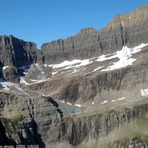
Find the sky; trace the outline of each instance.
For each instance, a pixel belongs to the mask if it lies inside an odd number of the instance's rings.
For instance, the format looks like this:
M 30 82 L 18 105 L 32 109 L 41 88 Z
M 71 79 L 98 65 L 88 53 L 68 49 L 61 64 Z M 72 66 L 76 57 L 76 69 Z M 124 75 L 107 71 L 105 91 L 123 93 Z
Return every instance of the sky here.
M 70 36 L 77 34 L 82 28 L 92 27 L 98 30 L 106 26 L 113 19 L 116 14 L 120 14 L 122 15 L 127 12 L 131 12 L 135 9 L 143 5 L 148 5 L 148 0 L 0 0 L 0 35 L 12 35 L 18 38 L 28 41 L 35 42 L 39 49 L 43 43 L 50 42 L 54 40 L 61 39 L 61 38 L 65 39 Z

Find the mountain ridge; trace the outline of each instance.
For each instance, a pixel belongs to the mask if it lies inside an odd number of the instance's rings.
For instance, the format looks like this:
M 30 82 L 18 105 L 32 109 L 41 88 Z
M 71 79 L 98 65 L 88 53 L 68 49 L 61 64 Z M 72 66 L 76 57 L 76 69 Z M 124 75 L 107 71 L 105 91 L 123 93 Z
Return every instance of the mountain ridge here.
M 147 137 L 148 133 L 147 127 L 148 111 L 148 29 L 148 21 L 147 17 L 140 17 L 148 13 L 147 6 L 135 10 L 131 16 L 125 14 L 125 16 L 117 15 L 114 20 L 104 28 L 98 31 L 91 28 L 84 28 L 76 35 L 65 40 L 61 39 L 47 44 L 45 51 L 38 50 L 35 43 L 23 41 L 12 36 L 1 36 L 0 39 L 0 124 L 0 145 L 13 145 L 15 146 L 20 144 L 27 147 L 27 145 L 34 145 L 41 148 L 73 148 L 94 147 L 98 148 L 131 147 L 135 147 L 142 148 L 148 145 Z M 134 21 L 139 22 L 135 25 Z

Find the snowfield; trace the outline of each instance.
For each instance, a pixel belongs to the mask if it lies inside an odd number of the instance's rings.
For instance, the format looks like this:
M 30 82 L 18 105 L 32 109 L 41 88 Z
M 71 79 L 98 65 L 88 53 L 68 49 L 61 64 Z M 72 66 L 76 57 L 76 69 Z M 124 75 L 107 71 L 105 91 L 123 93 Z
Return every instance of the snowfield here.
M 121 68 L 128 66 L 133 64 L 134 61 L 136 61 L 136 59 L 132 58 L 132 55 L 141 51 L 143 47 L 147 46 L 148 44 L 143 44 L 136 46 L 132 48 L 129 48 L 126 46 L 123 47 L 122 50 L 118 51 L 117 52 L 112 54 L 102 55 L 96 58 L 94 58 L 82 60 L 75 60 L 77 59 L 70 61 L 65 61 L 59 64 L 55 64 L 49 65 L 48 66 L 53 68 L 54 71 L 53 74 L 57 74 L 59 71 L 64 70 L 73 69 L 73 72 L 71 73 L 75 73 L 79 71 L 80 71 L 80 67 L 83 67 L 92 63 L 93 62 L 92 60 L 94 59 L 94 62 L 102 62 L 104 61 L 113 59 L 118 58 L 119 60 L 112 65 L 107 67 L 108 68 L 103 69 L 102 70 L 103 66 L 96 67 L 93 71 L 94 72 L 100 70 L 103 72 L 104 71 L 110 71 Z M 61 70 L 56 70 L 59 69 Z
M 134 61 L 136 61 L 136 59 L 131 58 L 133 54 L 134 54 L 141 51 L 143 47 L 147 46 L 148 44 L 147 42 L 147 44 L 143 44 L 142 42 L 142 44 L 133 48 L 129 48 L 126 46 L 123 47 L 121 51 L 117 51 L 116 54 L 116 55 L 109 57 L 112 58 L 117 58 L 120 60 L 116 62 L 112 65 L 105 69 L 101 70 L 102 71 L 109 71 L 125 67 L 133 64 Z

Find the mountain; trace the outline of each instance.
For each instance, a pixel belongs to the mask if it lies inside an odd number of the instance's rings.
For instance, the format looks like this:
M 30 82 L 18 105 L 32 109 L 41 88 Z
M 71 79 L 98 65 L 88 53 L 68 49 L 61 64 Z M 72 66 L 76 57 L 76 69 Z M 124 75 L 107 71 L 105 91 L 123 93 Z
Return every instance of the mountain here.
M 44 43 L 41 50 L 38 50 L 35 43 L 24 41 L 11 36 L 0 36 L 0 66 L 1 68 L 0 77 L 0 145 L 15 145 L 20 144 L 26 146 L 32 145 L 43 148 L 63 148 L 98 147 L 96 148 L 133 147 L 140 148 L 148 146 L 148 130 L 147 126 L 148 122 L 148 59 L 148 6 L 143 6 L 128 14 L 120 15 L 119 14 L 114 17 L 113 21 L 101 30 L 96 30 L 92 28 L 84 28 L 77 34 L 64 40 L 62 39 L 48 43 Z
M 128 13 L 123 15 L 124 16 L 118 15 L 117 14 L 111 23 L 110 23 L 104 28 L 98 31 L 92 28 L 85 28 L 80 31 L 77 35 L 70 37 L 64 40 L 60 39 L 56 41 L 52 41 L 51 43 L 46 43 L 42 45 L 42 51 L 45 56 L 45 59 L 46 63 L 57 63 L 61 62 L 65 60 L 71 60 L 76 58 L 81 59 L 90 58 L 98 55 L 110 53 L 114 52 L 121 49 L 124 45 L 128 45 L 126 46 L 131 47 L 141 44 L 139 43 L 147 43 L 148 38 L 147 35 L 148 21 L 147 17 L 148 15 L 147 6 L 143 6 L 130 13 L 129 15 Z

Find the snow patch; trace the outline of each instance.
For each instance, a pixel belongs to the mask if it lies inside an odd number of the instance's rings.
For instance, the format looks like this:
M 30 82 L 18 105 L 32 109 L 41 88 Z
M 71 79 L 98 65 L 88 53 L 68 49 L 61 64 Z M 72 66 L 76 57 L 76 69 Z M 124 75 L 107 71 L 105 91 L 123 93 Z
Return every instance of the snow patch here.
M 104 67 L 102 66 L 101 66 L 97 68 L 92 71 L 94 72 L 101 69 L 102 68 Z
M 107 100 L 106 100 L 101 103 L 102 104 L 108 103 L 107 102 Z
M 57 70 L 56 72 L 52 72 L 52 76 L 56 75 L 58 72 Z
M 53 64 L 48 66 L 52 66 L 54 68 L 58 68 L 65 67 L 71 65 L 77 64 L 80 63 L 81 60 L 75 60 L 71 61 L 65 61 L 59 64 Z
M 62 101 L 60 100 L 61 103 L 65 103 L 65 101 Z
M 79 60 L 65 61 L 59 64 L 56 64 L 48 65 L 55 69 L 60 68 L 68 69 L 73 68 L 84 66 L 90 64 L 88 63 L 92 63 L 88 60 L 90 59 L 87 59 L 83 60 Z
M 114 54 L 110 54 L 104 55 L 99 56 L 96 61 L 101 62 L 103 61 L 112 59 L 117 58 L 117 56 L 115 52 Z
M 148 89 L 141 89 L 141 96 L 148 96 Z
M 129 48 L 126 46 L 123 47 L 121 51 L 117 51 L 116 53 L 117 54 L 113 56 L 116 57 L 120 58 L 118 59 L 120 60 L 116 62 L 112 65 L 105 69 L 101 70 L 102 71 L 109 71 L 125 67 L 129 65 L 132 65 L 135 60 L 136 62 L 136 59 L 130 58 L 133 56 L 131 55 L 141 51 L 141 47 L 142 48 L 148 45 L 148 42 L 147 44 L 143 44 L 142 42 L 142 44 L 133 48 Z
M 63 73 L 65 72 L 69 73 L 70 72 L 75 73 L 79 71 L 79 70 L 83 70 L 82 69 L 81 67 L 85 66 L 91 63 L 92 63 L 91 59 L 87 59 L 83 60 L 75 59 L 76 60 L 69 61 L 65 61 L 59 64 L 52 64 L 47 66 L 52 67 L 53 70 L 52 75 L 53 76 L 58 73 L 62 71 Z
M 42 94 L 42 96 L 47 97 L 51 97 L 48 95 Z
M 117 99 L 117 101 L 120 101 L 125 99 L 125 97 L 124 97 Z
M 68 102 L 66 103 L 71 106 L 72 104 Z
M 122 21 L 121 22 L 122 27 L 124 27 L 124 25 Z
M 8 68 L 10 66 L 4 66 L 2 70 L 4 70 Z
M 48 67 L 48 65 L 46 64 L 44 64 L 44 67 Z
M 125 99 L 125 97 L 121 97 L 123 98 L 120 98 L 116 100 L 112 100 L 112 102 L 120 101 Z
M 23 84 L 27 85 L 31 85 L 31 84 L 25 81 L 24 77 L 20 77 L 20 83 Z
M 81 107 L 83 107 L 79 104 L 75 104 L 74 106 Z

